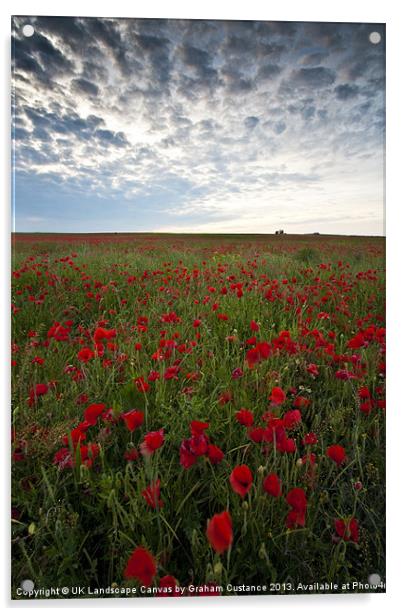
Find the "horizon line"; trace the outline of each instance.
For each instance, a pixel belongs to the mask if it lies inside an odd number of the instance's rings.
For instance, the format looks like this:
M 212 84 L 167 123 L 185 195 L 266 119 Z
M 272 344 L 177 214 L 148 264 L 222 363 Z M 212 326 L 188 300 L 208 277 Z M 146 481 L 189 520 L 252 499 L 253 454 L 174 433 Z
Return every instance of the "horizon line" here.
M 11 235 L 16 235 L 20 234 L 27 235 L 111 235 L 184 235 L 192 236 L 197 235 L 206 235 L 215 236 L 219 235 L 258 236 L 302 236 L 357 237 L 371 237 L 386 238 L 385 233 L 372 235 L 362 234 L 330 233 L 317 232 L 295 233 L 284 233 L 268 232 L 264 233 L 258 232 L 188 232 L 175 231 L 173 232 L 167 231 L 73 231 L 69 232 L 61 231 L 11 231 Z

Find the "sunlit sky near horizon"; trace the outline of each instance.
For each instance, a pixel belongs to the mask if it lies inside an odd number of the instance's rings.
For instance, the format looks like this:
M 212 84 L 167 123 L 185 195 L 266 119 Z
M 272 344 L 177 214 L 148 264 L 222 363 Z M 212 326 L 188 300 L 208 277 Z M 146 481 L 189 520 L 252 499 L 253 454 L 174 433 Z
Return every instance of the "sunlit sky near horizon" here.
M 13 22 L 13 197 L 15 230 L 37 232 L 137 232 L 271 233 L 280 228 L 290 233 L 339 233 L 361 235 L 384 234 L 385 28 L 382 24 L 347 24 L 300 22 L 223 21 L 38 17 L 14 17 Z M 35 27 L 33 36 L 25 37 L 22 30 L 27 23 Z M 380 33 L 381 41 L 375 44 L 369 39 L 372 32 Z

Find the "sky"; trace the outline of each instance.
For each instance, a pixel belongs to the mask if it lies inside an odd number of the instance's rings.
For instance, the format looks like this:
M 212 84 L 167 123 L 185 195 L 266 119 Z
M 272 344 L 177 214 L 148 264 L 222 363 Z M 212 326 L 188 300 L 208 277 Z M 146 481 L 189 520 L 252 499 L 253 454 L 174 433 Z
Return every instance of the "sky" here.
M 12 21 L 13 215 L 15 231 L 42 232 L 135 232 L 272 233 L 279 228 L 288 233 L 322 233 L 360 235 L 384 235 L 385 28 L 383 24 L 131 19 L 52 17 L 14 17 Z M 34 34 L 28 37 L 22 32 L 27 23 L 33 26 Z

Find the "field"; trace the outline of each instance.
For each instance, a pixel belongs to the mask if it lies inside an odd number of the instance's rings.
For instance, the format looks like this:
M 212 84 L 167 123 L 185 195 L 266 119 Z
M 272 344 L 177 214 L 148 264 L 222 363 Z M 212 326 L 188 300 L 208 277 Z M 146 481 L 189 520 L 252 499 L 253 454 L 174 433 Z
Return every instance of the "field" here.
M 376 573 L 385 581 L 385 278 L 384 239 L 374 237 L 294 236 L 106 234 L 88 235 L 17 234 L 13 236 L 12 303 L 12 596 L 18 599 L 21 580 L 32 580 L 36 588 L 67 587 L 85 586 L 84 596 L 94 596 L 94 589 L 108 589 L 107 596 L 174 596 L 178 594 L 245 594 L 254 585 L 266 585 L 265 593 L 318 592 L 321 584 L 338 584 L 337 592 L 369 592 L 368 579 Z

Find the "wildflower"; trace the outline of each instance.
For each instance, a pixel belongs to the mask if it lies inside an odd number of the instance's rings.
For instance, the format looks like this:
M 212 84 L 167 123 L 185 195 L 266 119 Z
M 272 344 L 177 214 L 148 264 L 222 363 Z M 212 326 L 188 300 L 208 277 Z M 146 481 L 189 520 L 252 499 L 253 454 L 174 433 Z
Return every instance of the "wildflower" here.
M 230 514 L 227 510 L 219 514 L 216 514 L 208 521 L 206 533 L 209 542 L 213 549 L 219 554 L 220 554 L 227 550 L 231 545 L 233 541 L 232 519 Z
M 150 388 L 150 387 L 149 383 L 146 382 L 143 377 L 139 377 L 134 379 L 134 382 L 136 386 L 138 391 L 141 393 L 146 393 Z
M 181 596 L 181 594 L 178 581 L 171 575 L 167 575 L 160 578 L 158 586 L 158 592 L 154 595 L 157 597 L 174 597 Z
M 238 422 L 242 425 L 248 427 L 252 426 L 254 422 L 254 417 L 252 411 L 249 410 L 244 408 L 242 408 L 237 412 L 236 412 L 235 416 Z
M 241 378 L 244 374 L 242 369 L 240 367 L 233 369 L 231 376 L 232 380 L 236 380 Z
M 156 574 L 156 563 L 154 558 L 149 551 L 142 547 L 137 547 L 132 553 L 127 563 L 124 573 L 124 578 L 128 579 L 132 578 L 136 578 L 145 586 L 149 587 L 151 584 Z
M 269 397 L 270 400 L 272 405 L 277 406 L 282 405 L 286 398 L 286 395 L 284 391 L 279 387 L 273 387 L 272 391 Z
M 335 462 L 337 466 L 341 465 L 344 461 L 346 459 L 346 455 L 345 451 L 343 447 L 335 444 L 336 445 L 329 446 L 326 451 L 326 455 L 332 460 Z
M 126 412 L 120 415 L 121 419 L 123 419 L 125 423 L 128 430 L 132 432 L 143 424 L 144 418 L 144 412 L 134 409 Z
M 296 427 L 301 421 L 301 414 L 299 410 L 295 409 L 296 410 L 291 410 L 285 413 L 283 419 L 285 428 L 289 430 L 290 430 Z
M 309 363 L 307 367 L 307 370 L 312 376 L 317 377 L 319 373 L 319 371 L 317 365 L 313 363 Z
M 224 458 L 224 454 L 222 450 L 220 448 L 213 444 L 209 444 L 206 456 L 207 455 L 209 459 L 212 464 L 216 464 L 220 463 L 223 459 Z
M 233 490 L 243 498 L 249 491 L 252 485 L 253 477 L 251 472 L 248 466 L 244 464 L 235 467 L 232 472 L 230 476 L 230 483 Z
M 150 432 L 146 434 L 143 441 L 140 446 L 140 450 L 142 454 L 146 456 L 151 455 L 158 449 L 161 447 L 164 442 L 164 430 L 160 429 L 159 431 Z
M 160 479 L 158 479 L 153 483 L 152 483 L 144 489 L 141 493 L 144 498 L 149 506 L 153 509 L 162 508 L 164 503 L 160 498 Z
M 96 425 L 98 417 L 102 414 L 106 407 L 106 405 L 102 403 L 99 404 L 95 403 L 90 405 L 85 409 L 84 414 L 85 421 L 92 426 Z
M 318 441 L 317 437 L 315 433 L 311 432 L 306 434 L 302 441 L 303 445 L 307 446 L 308 445 L 313 445 L 317 443 Z
M 337 534 L 346 542 L 350 541 L 358 543 L 359 537 L 359 529 L 358 522 L 355 517 L 348 520 L 341 519 L 335 519 L 334 523 Z
M 124 453 L 124 459 L 126 459 L 128 461 L 134 461 L 139 458 L 139 453 L 137 449 L 133 447 L 132 446 L 129 450 Z
M 305 526 L 305 518 L 307 506 L 307 501 L 305 493 L 302 488 L 294 488 L 289 491 L 286 497 L 286 501 L 292 508 L 287 517 L 286 524 L 288 528 L 293 528 L 297 526 Z
M 264 479 L 263 486 L 264 491 L 272 496 L 276 498 L 280 496 L 282 492 L 281 485 L 281 481 L 276 473 L 271 473 Z
M 77 354 L 77 356 L 78 360 L 87 363 L 87 362 L 95 357 L 95 353 L 89 348 L 87 347 L 83 347 Z

